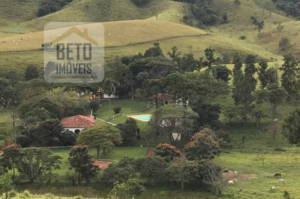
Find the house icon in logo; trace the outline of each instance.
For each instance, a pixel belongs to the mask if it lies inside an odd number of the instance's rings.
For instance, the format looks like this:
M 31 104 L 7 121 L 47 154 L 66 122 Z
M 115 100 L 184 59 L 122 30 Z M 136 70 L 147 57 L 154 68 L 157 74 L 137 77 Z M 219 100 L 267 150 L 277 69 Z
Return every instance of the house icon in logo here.
M 99 45 L 97 41 L 92 38 L 88 35 L 88 29 L 86 28 L 82 31 L 75 27 L 70 28 L 68 31 L 67 31 L 51 42 L 51 45 L 54 45 L 58 43 L 62 40 L 68 37 L 73 34 L 75 34 L 83 38 L 89 42 L 97 46 Z

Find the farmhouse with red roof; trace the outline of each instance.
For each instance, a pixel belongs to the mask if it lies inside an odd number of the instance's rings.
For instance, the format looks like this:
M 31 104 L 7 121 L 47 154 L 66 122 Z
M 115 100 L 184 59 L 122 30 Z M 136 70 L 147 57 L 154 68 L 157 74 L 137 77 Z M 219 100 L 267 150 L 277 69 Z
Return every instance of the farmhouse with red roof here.
M 61 124 L 63 125 L 65 132 L 66 130 L 71 131 L 77 134 L 81 131 L 91 126 L 95 125 L 96 121 L 93 115 L 86 116 L 80 115 L 75 115 L 77 116 L 73 116 L 62 119 Z

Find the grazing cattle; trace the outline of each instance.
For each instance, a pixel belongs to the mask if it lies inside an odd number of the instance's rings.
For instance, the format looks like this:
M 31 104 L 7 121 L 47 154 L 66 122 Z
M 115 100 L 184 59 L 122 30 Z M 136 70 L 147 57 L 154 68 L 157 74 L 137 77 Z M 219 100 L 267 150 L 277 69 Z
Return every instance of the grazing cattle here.
M 275 172 L 274 177 L 281 177 L 281 173 L 276 173 Z
M 234 171 L 235 175 L 238 175 L 238 172 L 236 171 Z
M 233 180 L 229 180 L 231 181 L 228 181 L 228 185 L 234 185 L 234 181 Z
M 229 171 L 230 170 L 226 169 L 222 172 L 225 173 L 229 173 Z
M 281 184 L 285 183 L 285 180 L 283 179 L 279 179 L 279 183 Z
M 273 185 L 271 188 L 272 191 L 275 191 L 276 189 L 275 185 L 274 187 Z
M 235 184 L 239 181 L 237 179 L 234 179 L 232 180 Z

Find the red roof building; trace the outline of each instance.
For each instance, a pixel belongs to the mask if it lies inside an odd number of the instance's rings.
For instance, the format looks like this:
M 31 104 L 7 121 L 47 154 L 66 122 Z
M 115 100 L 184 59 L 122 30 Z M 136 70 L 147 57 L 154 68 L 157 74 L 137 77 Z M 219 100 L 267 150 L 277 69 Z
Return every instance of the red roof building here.
M 66 131 L 67 130 L 77 133 L 81 132 L 80 131 L 89 127 L 96 124 L 96 120 L 95 120 L 94 116 L 90 115 L 91 116 L 75 115 L 77 116 L 73 116 L 62 119 L 61 123 Z
M 174 102 L 173 97 L 173 95 L 162 93 L 158 93 L 157 98 L 158 102 L 162 105 L 166 105 L 170 103 L 173 103 Z M 156 97 L 157 96 L 153 96 L 154 101 Z
M 106 170 L 104 169 L 108 168 L 109 164 L 113 163 L 109 161 L 96 161 L 92 164 L 95 166 L 96 166 L 101 170 Z

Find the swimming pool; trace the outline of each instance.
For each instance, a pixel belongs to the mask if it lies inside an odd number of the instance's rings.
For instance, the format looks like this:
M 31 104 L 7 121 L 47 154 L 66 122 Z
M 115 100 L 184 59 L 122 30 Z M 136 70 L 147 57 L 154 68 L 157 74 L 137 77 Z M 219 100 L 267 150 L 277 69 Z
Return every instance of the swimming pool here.
M 150 121 L 152 116 L 150 115 L 137 115 L 133 116 L 128 116 L 128 117 L 141 121 L 146 122 Z

